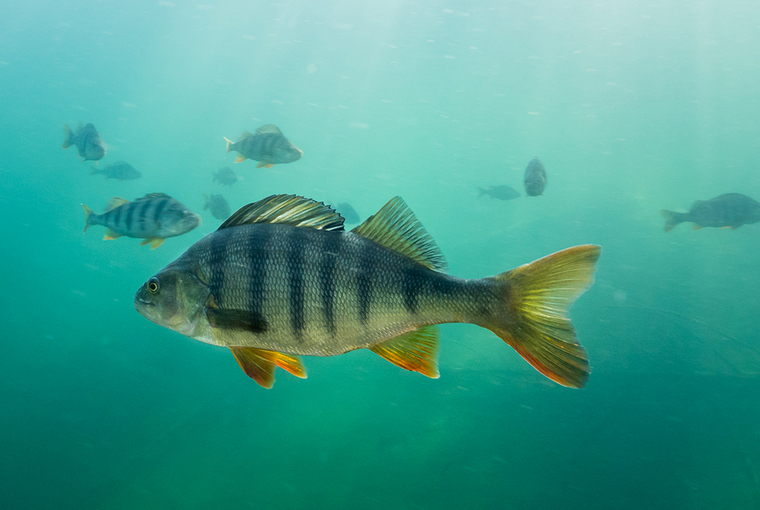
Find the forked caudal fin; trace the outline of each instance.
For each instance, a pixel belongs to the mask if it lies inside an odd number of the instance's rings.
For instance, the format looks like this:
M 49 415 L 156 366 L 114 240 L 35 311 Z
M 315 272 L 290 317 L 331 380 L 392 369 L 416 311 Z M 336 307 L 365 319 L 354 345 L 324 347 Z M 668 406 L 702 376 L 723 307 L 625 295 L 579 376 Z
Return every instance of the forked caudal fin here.
M 665 220 L 664 230 L 666 233 L 671 231 L 674 227 L 683 222 L 685 214 L 667 210 L 663 210 L 659 211 Z
M 590 371 L 586 352 L 577 339 L 573 326 L 567 316 L 567 307 L 592 284 L 596 261 L 600 257 L 601 247 L 592 245 L 584 245 L 569 248 L 491 278 L 503 284 L 506 301 L 505 315 L 498 314 L 486 326 L 516 350 L 541 373 L 561 385 L 578 388 L 585 387 Z

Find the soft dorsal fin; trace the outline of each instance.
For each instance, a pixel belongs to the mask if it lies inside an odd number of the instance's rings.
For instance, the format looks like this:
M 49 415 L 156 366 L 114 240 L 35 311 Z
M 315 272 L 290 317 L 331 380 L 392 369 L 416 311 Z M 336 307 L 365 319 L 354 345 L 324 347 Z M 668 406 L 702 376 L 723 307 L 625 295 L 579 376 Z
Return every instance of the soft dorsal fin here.
M 116 208 L 129 202 L 129 201 L 121 197 L 116 196 L 110 199 L 105 208 L 104 212 L 107 212 L 112 210 Z
M 220 226 L 218 230 L 245 224 L 264 223 L 277 223 L 290 225 L 298 227 L 308 227 L 331 231 L 343 231 L 344 218 L 329 206 L 321 202 L 295 195 L 280 194 L 282 195 L 273 195 L 254 203 L 244 206 L 233 214 Z
M 445 271 L 446 263 L 443 255 L 438 246 L 413 213 L 405 203 L 402 198 L 397 196 L 392 199 L 375 214 L 369 217 L 365 222 L 354 228 L 352 232 L 408 257 L 424 266 L 437 271 Z
M 282 135 L 282 133 L 278 127 L 273 124 L 267 124 L 256 129 L 256 134 L 278 134 Z

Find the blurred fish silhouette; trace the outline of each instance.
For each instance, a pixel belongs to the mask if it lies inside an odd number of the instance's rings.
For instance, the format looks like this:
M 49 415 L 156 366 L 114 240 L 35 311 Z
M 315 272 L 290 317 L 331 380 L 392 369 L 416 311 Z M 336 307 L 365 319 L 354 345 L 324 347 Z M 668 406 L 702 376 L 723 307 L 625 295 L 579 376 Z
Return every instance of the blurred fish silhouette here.
M 141 173 L 129 164 L 123 161 L 118 161 L 118 162 L 108 165 L 102 168 L 94 167 L 96 166 L 91 167 L 90 175 L 100 174 L 104 175 L 107 179 L 114 179 L 123 181 L 137 179 L 141 177 Z
M 542 195 L 547 182 L 547 176 L 544 166 L 538 158 L 534 158 L 529 163 L 525 171 L 524 178 L 524 183 L 526 194 L 529 196 L 537 196 Z
M 230 186 L 236 183 L 240 179 L 231 168 L 225 167 L 220 169 L 216 172 L 212 172 L 213 177 L 212 180 L 214 182 L 219 182 L 221 185 Z
M 345 220 L 345 224 L 356 224 L 360 222 L 360 218 L 358 214 L 354 208 L 348 203 L 339 203 L 335 208 L 336 212 L 342 216 Z
M 205 203 L 204 206 L 204 210 L 210 209 L 211 213 L 216 219 L 223 220 L 227 219 L 231 213 L 228 203 L 222 195 L 214 194 L 208 196 L 204 194 Z
M 106 153 L 106 145 L 101 138 L 93 124 L 89 123 L 84 126 L 80 122 L 75 134 L 68 125 L 64 125 L 64 141 L 62 145 L 64 150 L 73 145 L 77 146 L 79 156 L 86 160 L 91 160 L 96 161 L 102 159 Z
M 269 168 L 275 164 L 281 164 L 294 162 L 302 157 L 303 152 L 292 144 L 274 124 L 268 124 L 257 129 L 254 135 L 245 130 L 236 143 L 226 138 L 228 153 L 233 150 L 239 153 L 236 163 L 249 159 L 258 161 L 257 168 L 264 167 Z
M 736 229 L 745 224 L 751 224 L 760 221 L 760 203 L 745 195 L 737 193 L 727 193 L 706 201 L 701 200 L 695 201 L 688 212 L 683 213 L 666 210 L 660 210 L 665 220 L 664 231 L 668 232 L 682 222 L 692 222 L 694 231 L 706 227 L 719 227 Z
M 511 200 L 520 197 L 520 193 L 509 185 L 500 185 L 498 186 L 489 186 L 487 190 L 478 186 L 478 197 L 485 195 L 489 196 L 492 198 L 502 200 Z

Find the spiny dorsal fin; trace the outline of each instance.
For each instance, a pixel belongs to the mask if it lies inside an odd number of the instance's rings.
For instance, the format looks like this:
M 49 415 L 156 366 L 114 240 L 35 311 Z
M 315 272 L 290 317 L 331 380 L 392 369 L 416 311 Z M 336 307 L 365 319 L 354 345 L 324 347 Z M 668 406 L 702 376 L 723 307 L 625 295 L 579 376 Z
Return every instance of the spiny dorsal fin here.
M 278 127 L 272 124 L 267 124 L 256 129 L 256 134 L 278 134 L 282 135 L 282 133 Z
M 268 197 L 257 202 L 244 206 L 233 214 L 220 226 L 218 230 L 245 224 L 266 223 L 277 223 L 290 225 L 298 227 L 308 227 L 331 231 L 343 231 L 344 218 L 329 206 L 314 200 L 294 195 L 281 194 Z
M 116 208 L 129 202 L 129 201 L 121 197 L 116 196 L 118 197 L 113 197 L 107 204 L 105 208 L 104 212 L 107 212 L 112 210 Z
M 136 200 L 142 200 L 152 198 L 171 198 L 170 196 L 164 193 L 157 192 L 155 193 L 150 193 L 145 195 L 145 196 L 138 199 Z
M 239 140 L 235 143 L 238 143 L 243 140 L 254 136 L 253 134 L 246 130 L 244 130 L 238 139 Z
M 369 349 L 394 364 L 405 369 L 418 372 L 430 378 L 438 378 L 439 374 L 437 366 L 437 356 L 439 341 L 439 332 L 437 326 L 424 326 L 418 329 L 387 340 Z
M 424 266 L 437 271 L 445 271 L 446 263 L 443 255 L 433 239 L 405 203 L 402 198 L 397 196 L 392 199 L 375 214 L 371 216 L 362 224 L 354 228 L 352 232 L 408 257 Z

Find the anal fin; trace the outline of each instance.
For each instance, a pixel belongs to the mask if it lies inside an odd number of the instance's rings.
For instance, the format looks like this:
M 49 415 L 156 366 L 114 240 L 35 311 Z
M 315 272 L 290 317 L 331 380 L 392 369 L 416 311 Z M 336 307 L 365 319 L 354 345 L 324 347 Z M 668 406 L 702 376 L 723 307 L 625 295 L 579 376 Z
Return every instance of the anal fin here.
M 122 237 L 122 235 L 108 228 L 104 236 L 103 240 L 112 240 L 117 238 Z
M 703 228 L 703 226 L 696 223 L 693 223 L 692 226 L 692 230 L 699 230 Z
M 387 340 L 370 348 L 370 350 L 396 365 L 407 370 L 418 372 L 430 378 L 438 378 L 439 374 L 437 366 L 437 356 L 439 341 L 439 332 L 437 326 L 425 326 L 418 329 Z
M 244 156 L 239 154 L 236 158 L 235 161 L 235 163 L 238 163 L 243 161 L 247 158 Z
M 250 347 L 229 347 L 235 358 L 245 373 L 256 381 L 260 385 L 265 388 L 272 388 L 274 381 L 274 375 L 275 367 L 278 366 L 301 378 L 306 378 L 305 368 L 297 356 L 292 356 L 281 353 Z
M 145 246 L 143 245 L 149 244 L 151 245 L 151 249 L 155 249 L 161 245 L 165 240 L 164 238 L 156 238 L 148 237 L 150 238 L 146 238 L 141 241 L 140 246 Z

